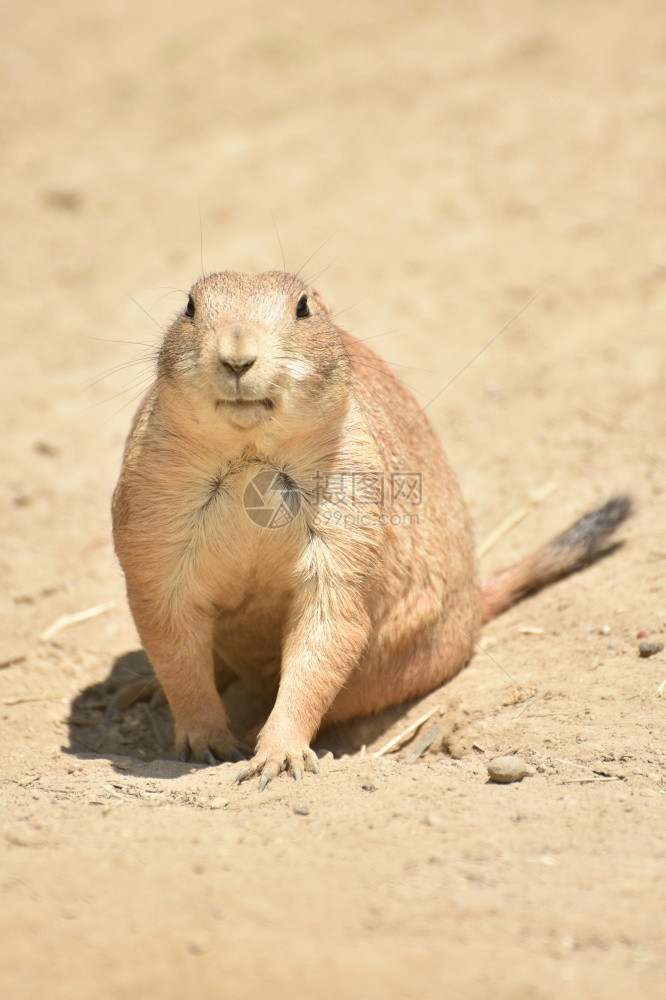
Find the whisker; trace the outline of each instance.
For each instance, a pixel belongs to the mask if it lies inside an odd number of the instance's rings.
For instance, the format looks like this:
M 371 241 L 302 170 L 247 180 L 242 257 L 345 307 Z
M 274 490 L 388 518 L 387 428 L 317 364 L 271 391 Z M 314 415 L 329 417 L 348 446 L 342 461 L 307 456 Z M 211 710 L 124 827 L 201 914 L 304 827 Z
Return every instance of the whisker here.
M 142 375 L 133 380 L 122 389 L 116 393 L 103 399 L 91 404 L 83 409 L 90 410 L 106 404 L 120 397 L 129 391 L 131 391 L 138 387 L 147 386 L 153 379 L 152 373 L 142 373 Z
M 373 335 L 369 337 L 365 338 L 355 338 L 359 343 L 363 343 L 386 336 L 390 334 L 395 334 L 397 330 L 390 330 L 379 334 Z
M 349 311 L 362 303 L 366 301 L 367 297 L 362 297 L 364 298 L 360 299 L 346 307 L 331 314 L 331 319 L 336 320 L 338 316 L 342 315 L 346 312 Z
M 94 376 L 83 384 L 83 387 L 78 395 L 91 389 L 110 376 L 126 370 L 136 365 L 147 365 L 155 361 L 152 355 L 148 357 L 138 358 L 134 360 L 122 363 L 109 369 L 97 376 Z
M 101 427 L 105 425 L 116 417 L 129 406 L 136 402 L 142 395 L 145 395 L 145 386 L 143 386 L 135 395 L 122 406 L 99 425 Z
M 283 246 L 273 211 L 270 211 L 271 217 L 277 238 L 281 253 L 282 263 L 282 270 L 286 272 L 286 268 L 285 255 Z
M 336 256 L 330 263 L 314 274 L 306 279 L 303 279 L 305 284 L 310 285 L 325 273 L 337 262 L 338 258 Z
M 126 292 L 126 294 L 131 301 L 155 324 L 162 334 L 164 332 L 159 322 L 137 301 L 131 294 Z
M 382 356 L 379 359 L 384 363 L 392 366 L 399 367 L 415 372 L 433 374 L 432 370 L 416 368 L 399 363 L 393 362 Z M 365 356 L 349 353 L 349 357 L 365 361 L 367 360 Z
M 155 343 L 149 343 L 138 341 L 130 341 L 117 339 L 97 337 L 79 332 L 77 336 L 86 339 L 103 343 L 110 343 L 127 345 L 132 346 L 142 346 L 151 349 L 155 348 Z
M 199 199 L 198 209 L 199 213 L 200 231 L 200 255 L 201 277 L 203 278 L 205 274 L 204 260 L 203 245 L 203 226 L 202 215 L 201 200 Z
M 185 295 L 188 293 L 186 291 L 179 289 L 168 289 L 153 302 L 151 308 L 154 308 L 157 304 L 161 302 L 170 295 Z
M 336 232 L 332 232 L 327 238 L 304 262 L 301 266 L 296 273 L 296 277 L 299 277 L 302 271 L 305 267 L 314 257 L 320 253 L 323 249 L 333 238 Z
M 399 382 L 412 392 L 423 396 L 427 396 L 423 391 L 412 386 L 391 372 L 393 378 Z M 352 365 L 352 369 L 354 369 L 356 365 L 381 374 L 381 369 L 375 368 L 374 366 L 366 364 L 358 359 L 356 359 L 354 365 Z

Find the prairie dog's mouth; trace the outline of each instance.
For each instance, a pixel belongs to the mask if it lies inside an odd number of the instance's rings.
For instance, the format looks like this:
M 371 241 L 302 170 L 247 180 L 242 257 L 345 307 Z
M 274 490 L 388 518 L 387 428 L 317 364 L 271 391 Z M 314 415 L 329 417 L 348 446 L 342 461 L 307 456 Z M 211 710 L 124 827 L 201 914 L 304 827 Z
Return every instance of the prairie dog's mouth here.
M 269 398 L 218 398 L 215 402 L 216 408 L 227 406 L 236 407 L 242 409 L 256 406 L 260 406 L 267 410 L 273 409 L 275 404 L 273 400 Z

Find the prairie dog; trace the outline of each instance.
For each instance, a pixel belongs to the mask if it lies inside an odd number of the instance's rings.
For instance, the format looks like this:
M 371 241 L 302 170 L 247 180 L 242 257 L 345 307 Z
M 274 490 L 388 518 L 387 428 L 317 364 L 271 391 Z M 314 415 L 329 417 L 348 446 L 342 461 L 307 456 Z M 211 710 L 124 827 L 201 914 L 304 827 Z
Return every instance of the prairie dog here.
M 370 348 L 336 326 L 318 293 L 291 274 L 276 272 L 253 275 L 224 272 L 204 277 L 192 287 L 185 310 L 167 331 L 159 354 L 156 379 L 134 419 L 113 501 L 114 542 L 126 579 L 129 603 L 142 643 L 165 693 L 174 718 L 176 746 L 184 758 L 213 763 L 242 757 L 242 747 L 229 729 L 218 689 L 237 676 L 251 689 L 274 697 L 274 706 L 239 780 L 259 773 L 261 787 L 284 769 L 297 778 L 319 768 L 310 744 L 320 727 L 371 713 L 429 692 L 459 672 L 470 658 L 482 624 L 521 596 L 590 558 L 629 511 L 629 500 L 618 498 L 521 563 L 481 584 L 469 515 L 454 474 L 429 421 L 407 389 Z

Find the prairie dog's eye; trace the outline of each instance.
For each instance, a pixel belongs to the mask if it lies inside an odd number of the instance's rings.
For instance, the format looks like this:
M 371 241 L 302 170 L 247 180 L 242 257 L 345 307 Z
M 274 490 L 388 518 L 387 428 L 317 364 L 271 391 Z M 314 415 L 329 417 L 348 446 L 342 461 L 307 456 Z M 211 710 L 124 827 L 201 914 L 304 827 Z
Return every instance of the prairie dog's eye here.
M 195 304 L 191 294 L 188 299 L 187 306 L 186 305 L 185 315 L 190 318 L 193 318 L 195 313 Z
M 303 294 L 299 299 L 297 304 L 296 311 L 296 318 L 308 318 L 311 314 L 309 309 L 307 295 Z

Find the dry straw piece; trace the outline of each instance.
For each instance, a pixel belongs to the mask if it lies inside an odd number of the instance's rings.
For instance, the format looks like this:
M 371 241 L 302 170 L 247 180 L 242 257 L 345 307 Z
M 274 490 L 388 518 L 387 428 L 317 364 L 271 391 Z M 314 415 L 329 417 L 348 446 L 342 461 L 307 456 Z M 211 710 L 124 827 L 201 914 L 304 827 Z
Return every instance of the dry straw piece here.
M 435 706 L 403 730 L 395 737 L 389 741 L 372 755 L 377 758 L 384 755 L 405 742 L 407 738 L 413 734 L 420 726 L 437 712 L 441 712 L 440 706 Z
M 40 642 L 45 643 L 50 641 L 63 630 L 73 625 L 86 621 L 106 612 L 116 607 L 116 601 L 108 601 L 103 603 L 76 613 L 62 615 L 43 631 L 39 638 Z
M 501 524 L 484 539 L 478 547 L 478 558 L 485 556 L 495 544 L 535 509 L 539 504 L 553 493 L 558 487 L 558 483 L 550 482 L 538 489 L 533 490 L 530 495 L 530 499 L 506 518 Z

